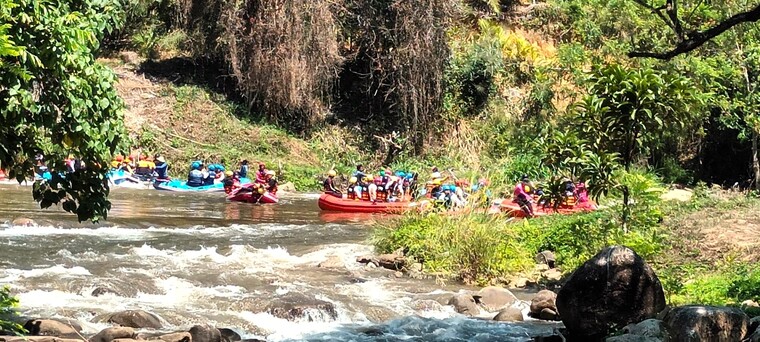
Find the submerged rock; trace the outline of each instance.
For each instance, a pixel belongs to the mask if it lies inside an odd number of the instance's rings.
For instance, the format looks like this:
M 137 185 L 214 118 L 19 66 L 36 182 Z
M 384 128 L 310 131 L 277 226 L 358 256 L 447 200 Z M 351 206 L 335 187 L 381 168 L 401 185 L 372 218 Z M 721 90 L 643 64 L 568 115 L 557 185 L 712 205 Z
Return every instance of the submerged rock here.
M 666 306 L 662 285 L 653 270 L 631 249 L 621 246 L 612 246 L 604 249 L 573 272 L 559 292 L 556 303 L 560 315 L 569 333 L 577 338 L 600 339 L 607 335 L 610 329 L 619 329 L 631 323 L 639 322 L 653 317 Z
M 71 338 L 75 339 L 80 337 L 81 326 L 75 322 L 68 323 L 50 319 L 37 319 L 28 321 L 24 324 L 23 328 L 27 330 L 29 335 L 36 336 L 49 336 L 65 338 Z
M 519 308 L 515 307 L 510 307 L 500 310 L 499 312 L 493 319 L 494 321 L 509 322 L 520 322 L 524 320 L 522 312 Z
M 690 305 L 671 309 L 666 315 L 664 320 L 671 340 L 678 341 L 713 341 L 717 342 L 726 341 L 740 341 L 744 338 L 749 335 L 749 329 L 750 321 L 747 315 L 741 309 L 725 307 L 703 306 Z
M 340 257 L 334 255 L 329 257 L 324 261 L 318 264 L 318 267 L 323 268 L 344 268 L 345 266 L 344 262 L 343 261 Z
M 476 294 L 473 296 L 476 302 L 481 305 L 484 309 L 490 312 L 497 312 L 505 308 L 512 306 L 518 299 L 508 290 L 501 287 L 490 286 L 482 289 Z
M 266 312 L 276 317 L 293 321 L 304 319 L 310 322 L 315 321 L 327 321 L 337 319 L 337 312 L 333 304 L 329 302 L 308 297 L 301 294 L 290 293 L 282 297 L 276 299 L 265 308 Z
M 535 297 L 531 300 L 530 311 L 530 316 L 536 318 L 547 320 L 558 320 L 559 318 L 556 302 L 557 294 L 548 290 L 542 290 L 537 293 Z
M 154 314 L 141 310 L 129 310 L 125 311 L 119 312 L 110 315 L 106 321 L 109 323 L 117 324 L 121 326 L 136 328 L 142 328 L 161 329 L 162 325 L 159 318 Z
M 480 310 L 475 300 L 472 295 L 466 294 L 457 294 L 450 298 L 447 304 L 453 306 L 456 312 L 465 315 L 470 316 L 474 316 L 480 314 Z
M 16 226 L 25 226 L 27 227 L 38 226 L 37 222 L 35 220 L 28 218 L 22 217 L 21 217 L 14 219 L 11 223 L 11 225 Z

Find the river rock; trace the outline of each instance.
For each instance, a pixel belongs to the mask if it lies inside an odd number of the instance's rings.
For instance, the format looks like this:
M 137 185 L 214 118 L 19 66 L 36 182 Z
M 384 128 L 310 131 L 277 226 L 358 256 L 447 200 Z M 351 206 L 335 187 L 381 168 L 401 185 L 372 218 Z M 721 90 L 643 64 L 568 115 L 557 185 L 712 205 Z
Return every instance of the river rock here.
M 0 342 L 82 342 L 82 339 L 74 339 L 62 338 L 51 336 L 0 336 Z
M 190 328 L 189 333 L 191 336 L 191 342 L 222 342 L 222 336 L 220 330 L 212 326 L 208 325 L 196 325 Z
M 524 320 L 522 312 L 519 308 L 515 307 L 510 307 L 500 310 L 499 312 L 493 319 L 494 321 L 509 322 L 520 322 Z
M 373 261 L 377 266 L 393 270 L 402 270 L 406 264 L 406 259 L 402 256 L 395 254 L 382 254 L 375 257 Z
M 111 294 L 120 295 L 115 291 L 106 287 L 101 286 L 97 286 L 91 293 L 91 296 L 96 297 L 98 297 L 107 294 Z
M 345 268 L 345 265 L 343 261 L 340 257 L 334 255 L 329 257 L 324 261 L 318 264 L 318 267 L 323 268 Z
M 235 342 L 240 341 L 243 339 L 242 338 L 238 333 L 231 329 L 227 328 L 219 328 L 220 333 L 222 338 L 222 342 Z
M 663 321 L 656 319 L 650 319 L 642 321 L 636 324 L 631 324 L 625 327 L 623 331 L 629 334 L 662 339 L 667 339 L 667 330 L 665 325 Z
M 159 340 L 165 342 L 192 342 L 192 335 L 188 332 L 174 332 L 176 333 L 163 334 L 147 338 L 147 340 Z
M 118 312 L 113 314 L 108 317 L 107 322 L 120 325 L 121 326 L 136 328 L 140 329 L 142 328 L 161 329 L 162 325 L 159 318 L 154 314 L 141 310 L 128 310 L 126 311 Z
M 38 336 L 50 336 L 75 339 L 80 337 L 81 326 L 77 323 L 73 321 L 71 323 L 67 323 L 56 320 L 48 319 L 37 319 L 28 321 L 24 324 L 23 328 L 27 330 L 29 335 Z
M 11 223 L 11 225 L 16 226 L 24 226 L 28 227 L 37 226 L 39 225 L 33 219 L 22 217 L 21 217 L 14 219 Z
M 333 304 L 329 302 L 305 296 L 301 294 L 289 293 L 282 297 L 275 299 L 273 302 L 266 306 L 265 311 L 276 317 L 293 321 L 302 320 L 306 320 L 310 322 L 315 321 L 328 321 L 337 319 L 337 312 Z
M 505 308 L 513 305 L 518 299 L 508 290 L 502 287 L 490 286 L 482 289 L 476 294 L 473 296 L 477 303 L 481 305 L 486 310 L 490 312 L 497 312 Z
M 652 317 L 665 308 L 665 299 L 662 285 L 651 267 L 631 249 L 621 246 L 612 246 L 604 249 L 573 272 L 558 293 L 556 304 L 562 320 L 568 332 L 577 338 L 600 339 L 607 335 L 610 329 L 619 329 L 631 323 L 639 322 Z
M 475 300 L 472 295 L 466 294 L 457 294 L 450 298 L 447 304 L 453 306 L 456 312 L 465 315 L 470 316 L 474 316 L 480 314 L 480 310 Z
M 553 291 L 545 290 L 540 290 L 531 301 L 530 310 L 530 316 L 536 318 L 547 320 L 557 320 L 559 317 L 557 313 L 556 301 L 557 295 Z
M 278 186 L 278 190 L 285 192 L 295 192 L 296 190 L 294 183 L 290 182 L 285 182 L 287 183 L 279 184 Z
M 750 332 L 760 330 L 760 316 L 757 316 L 750 319 Z
M 748 317 L 744 312 L 737 308 L 706 306 L 689 305 L 671 309 L 667 314 L 664 320 L 671 340 L 678 341 L 712 341 L 716 342 L 725 341 L 740 341 L 749 334 L 749 329 L 750 321 Z
M 638 335 L 630 334 L 625 334 L 617 336 L 609 337 L 605 339 L 605 342 L 661 342 L 665 340 L 656 338 Z
M 549 268 L 553 268 L 555 267 L 556 257 L 552 251 L 543 251 L 537 254 L 534 259 L 536 263 L 540 264 L 544 264 L 548 266 Z
M 417 311 L 439 311 L 442 309 L 442 305 L 438 301 L 431 299 L 424 299 L 420 300 L 413 301 L 410 306 Z
M 136 336 L 134 329 L 130 327 L 111 327 L 103 330 L 98 333 L 89 339 L 90 342 L 111 342 L 117 339 L 134 339 Z

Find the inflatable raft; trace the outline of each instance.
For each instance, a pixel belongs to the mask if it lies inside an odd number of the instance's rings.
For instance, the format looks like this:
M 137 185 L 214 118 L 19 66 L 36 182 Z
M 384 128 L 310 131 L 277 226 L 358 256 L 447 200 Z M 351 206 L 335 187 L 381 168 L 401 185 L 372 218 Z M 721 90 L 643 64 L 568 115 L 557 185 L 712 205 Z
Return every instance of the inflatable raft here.
M 318 201 L 319 208 L 326 211 L 346 212 L 351 213 L 385 213 L 400 214 L 409 210 L 416 209 L 418 204 L 415 202 L 379 202 L 373 203 L 369 201 L 356 200 L 352 200 L 345 198 L 340 198 L 326 194 L 322 194 Z
M 278 203 L 278 197 L 274 194 L 267 192 L 261 195 L 252 191 L 251 192 L 251 187 L 244 187 L 235 191 L 234 191 L 229 195 L 227 197 L 228 200 L 233 201 L 250 203 L 254 203 L 271 204 Z
M 556 209 L 551 206 L 538 206 L 535 202 L 531 205 L 533 206 L 534 217 L 538 217 L 555 214 L 560 214 L 567 215 L 585 212 L 590 212 L 598 209 L 597 205 L 592 200 L 571 205 L 565 204 L 560 205 Z M 527 216 L 520 206 L 511 199 L 505 199 L 498 204 L 501 211 L 512 217 L 523 218 Z
M 185 181 L 177 180 L 173 180 L 166 182 L 157 182 L 153 183 L 153 187 L 158 190 L 170 191 L 179 192 L 224 192 L 224 187 L 223 183 L 219 182 L 214 184 L 197 187 L 188 186 Z M 240 181 L 241 184 L 246 184 L 251 183 L 250 179 L 246 178 L 242 178 Z

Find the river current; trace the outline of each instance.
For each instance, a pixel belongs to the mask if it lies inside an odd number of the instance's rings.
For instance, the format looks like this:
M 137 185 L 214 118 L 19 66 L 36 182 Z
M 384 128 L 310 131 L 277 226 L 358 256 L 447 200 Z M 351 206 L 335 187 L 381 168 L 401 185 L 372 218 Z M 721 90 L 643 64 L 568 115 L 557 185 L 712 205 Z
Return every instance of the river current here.
M 245 338 L 265 338 L 270 341 L 532 341 L 534 336 L 551 334 L 553 326 L 532 322 L 511 324 L 488 321 L 495 313 L 485 313 L 482 318 L 467 318 L 455 313 L 450 306 L 442 305 L 453 293 L 475 289 L 461 285 L 396 277 L 392 271 L 367 269 L 355 261 L 357 256 L 373 254 L 369 239 L 373 224 L 385 217 L 320 212 L 314 195 L 285 195 L 278 205 L 257 205 L 227 202 L 221 194 L 183 194 L 149 190 L 113 189 L 110 197 L 113 207 L 107 220 L 97 224 L 76 222 L 75 216 L 54 208 L 41 210 L 32 199 L 30 186 L 0 185 L 0 285 L 8 284 L 21 303 L 20 313 L 28 317 L 77 319 L 86 334 L 92 334 L 110 325 L 97 322 L 102 314 L 131 309 L 142 309 L 159 315 L 167 331 L 184 330 L 195 324 L 210 324 L 235 330 Z M 266 313 L 268 305 L 292 296 L 331 303 L 336 310 L 332 314 L 315 310 L 295 319 L 286 320 Z M 332 256 L 340 258 L 346 267 L 337 269 L 318 268 L 318 264 Z M 39 226 L 30 227 L 11 224 L 18 217 L 32 218 Z

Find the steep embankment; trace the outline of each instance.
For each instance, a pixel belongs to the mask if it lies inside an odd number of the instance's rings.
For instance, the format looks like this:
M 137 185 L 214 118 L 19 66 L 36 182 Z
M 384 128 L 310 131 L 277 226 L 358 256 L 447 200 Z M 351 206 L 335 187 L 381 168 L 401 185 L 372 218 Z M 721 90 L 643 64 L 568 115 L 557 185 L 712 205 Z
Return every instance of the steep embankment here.
M 311 190 L 316 184 L 316 175 L 321 173 L 324 163 L 308 141 L 290 135 L 279 129 L 267 125 L 255 124 L 242 118 L 240 107 L 223 96 L 198 85 L 179 85 L 167 80 L 156 78 L 139 71 L 139 64 L 131 53 L 121 53 L 122 60 L 110 59 L 101 61 L 113 68 L 119 79 L 117 89 L 126 104 L 125 123 L 133 142 L 133 150 L 147 151 L 152 154 L 159 153 L 166 157 L 171 166 L 170 172 L 177 177 L 184 174 L 187 165 L 193 160 L 205 160 L 211 162 L 220 162 L 229 167 L 236 168 L 241 160 L 246 159 L 251 162 L 264 161 L 273 169 L 278 170 L 282 181 L 293 181 L 299 190 Z

